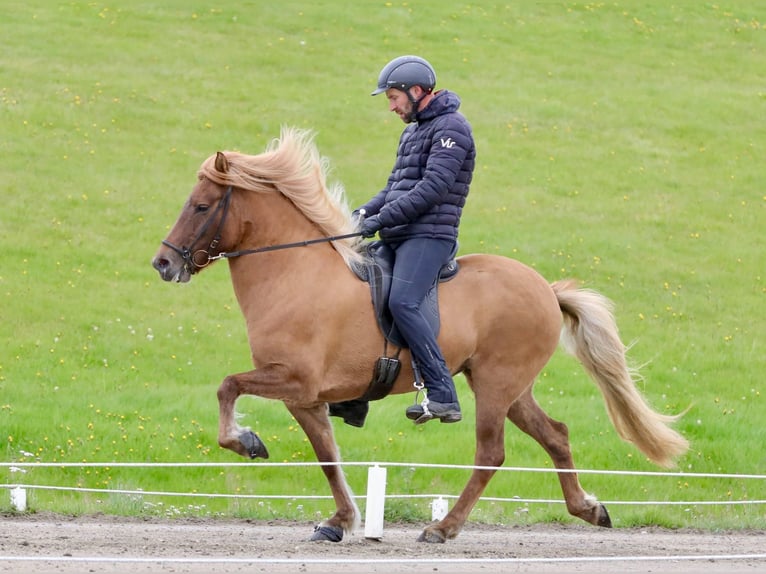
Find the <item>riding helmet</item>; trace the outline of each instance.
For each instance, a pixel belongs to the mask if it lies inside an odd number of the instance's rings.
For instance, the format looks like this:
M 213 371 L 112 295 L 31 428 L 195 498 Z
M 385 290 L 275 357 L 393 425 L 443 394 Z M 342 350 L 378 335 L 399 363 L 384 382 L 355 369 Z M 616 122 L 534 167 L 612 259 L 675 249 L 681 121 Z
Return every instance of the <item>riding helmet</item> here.
M 422 58 L 411 55 L 394 58 L 381 70 L 376 89 L 370 95 L 377 95 L 391 88 L 395 88 L 406 92 L 410 88 L 417 85 L 429 92 L 433 89 L 436 83 L 436 74 L 429 62 Z

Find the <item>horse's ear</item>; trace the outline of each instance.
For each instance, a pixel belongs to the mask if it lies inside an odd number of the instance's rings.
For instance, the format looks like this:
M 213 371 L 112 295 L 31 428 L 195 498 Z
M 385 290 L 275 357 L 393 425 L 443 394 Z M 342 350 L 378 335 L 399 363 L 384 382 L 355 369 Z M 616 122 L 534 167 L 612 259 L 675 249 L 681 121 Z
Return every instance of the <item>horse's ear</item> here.
M 223 152 L 217 151 L 214 165 L 217 172 L 222 173 L 227 173 L 229 168 L 228 160 Z

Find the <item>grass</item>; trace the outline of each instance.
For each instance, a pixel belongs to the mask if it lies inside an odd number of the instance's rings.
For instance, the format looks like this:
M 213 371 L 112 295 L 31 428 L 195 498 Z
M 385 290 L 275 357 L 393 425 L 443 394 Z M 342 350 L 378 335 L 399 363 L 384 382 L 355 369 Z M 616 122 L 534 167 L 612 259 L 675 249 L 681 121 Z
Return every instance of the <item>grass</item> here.
M 0 443 L 5 461 L 80 462 L 225 462 L 237 460 L 217 447 L 215 389 L 226 373 L 250 369 L 244 326 L 222 264 L 183 287 L 161 284 L 148 262 L 179 211 L 203 159 L 220 148 L 259 152 L 284 124 L 312 128 L 354 206 L 384 184 L 402 124 L 368 93 L 383 63 L 407 51 L 427 56 L 438 70 L 439 85 L 459 92 L 478 141 L 479 163 L 461 231 L 461 252 L 499 252 L 534 266 L 549 280 L 575 276 L 615 300 L 621 331 L 645 377 L 642 389 L 658 411 L 675 413 L 691 407 L 678 426 L 693 444 L 678 468 L 697 473 L 766 474 L 763 373 L 766 367 L 762 230 L 766 221 L 763 115 L 766 35 L 756 6 L 743 1 L 707 4 L 548 3 L 488 7 L 454 2 L 375 2 L 345 6 L 292 2 L 270 5 L 188 2 L 33 2 L 11 2 L 0 25 L 0 123 L 3 265 L 0 271 Z M 275 494 L 329 494 L 319 472 L 313 467 L 282 470 L 254 466 L 250 469 L 33 469 L 22 476 L 2 469 L 4 483 L 80 485 L 91 488 Z M 540 376 L 535 395 L 551 416 L 568 423 L 578 468 L 646 471 L 655 469 L 613 433 L 597 391 L 573 360 L 559 353 Z M 400 412 L 412 397 L 393 397 L 375 405 L 365 430 L 335 426 L 345 460 L 472 464 L 473 425 L 411 427 Z M 29 507 L 54 511 L 308 517 L 328 514 L 330 501 L 181 499 L 35 490 Z M 603 500 L 765 500 L 764 481 L 583 474 L 583 486 Z M 616 525 L 654 524 L 716 528 L 765 527 L 761 506 L 668 506 L 611 506 Z M 314 461 L 310 446 L 282 405 L 246 398 L 238 406 L 278 461 Z M 464 471 L 389 470 L 389 492 L 458 494 L 466 478 Z M 554 475 L 499 473 L 486 496 L 561 499 Z M 488 501 L 478 506 L 471 519 L 502 522 L 569 521 L 562 505 L 504 505 Z M 538 446 L 509 426 L 507 465 L 549 468 L 550 462 Z M 428 501 L 403 499 L 386 504 L 389 518 L 428 519 Z M 365 470 L 350 466 L 348 480 L 358 495 L 364 495 Z M 461 378 L 457 384 L 470 421 L 474 410 Z

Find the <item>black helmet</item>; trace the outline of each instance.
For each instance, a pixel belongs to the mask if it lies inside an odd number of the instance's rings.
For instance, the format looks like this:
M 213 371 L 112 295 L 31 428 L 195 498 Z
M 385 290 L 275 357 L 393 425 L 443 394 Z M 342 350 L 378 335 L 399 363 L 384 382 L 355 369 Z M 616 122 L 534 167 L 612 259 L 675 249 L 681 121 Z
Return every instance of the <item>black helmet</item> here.
M 377 89 L 372 92 L 373 96 L 382 93 L 391 88 L 395 88 L 406 92 L 410 88 L 416 85 L 420 86 L 427 92 L 432 91 L 436 83 L 436 74 L 429 62 L 417 56 L 408 55 L 396 58 L 388 63 L 381 71 L 378 80 Z

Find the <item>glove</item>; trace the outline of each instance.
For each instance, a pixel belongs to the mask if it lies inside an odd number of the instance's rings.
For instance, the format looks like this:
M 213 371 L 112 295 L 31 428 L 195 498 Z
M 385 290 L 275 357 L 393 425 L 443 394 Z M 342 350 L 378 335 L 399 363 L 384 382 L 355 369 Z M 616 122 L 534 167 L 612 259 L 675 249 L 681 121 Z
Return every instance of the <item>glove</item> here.
M 363 220 L 360 225 L 359 229 L 361 234 L 363 238 L 372 238 L 381 227 L 379 220 L 376 215 Z

